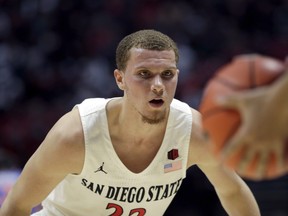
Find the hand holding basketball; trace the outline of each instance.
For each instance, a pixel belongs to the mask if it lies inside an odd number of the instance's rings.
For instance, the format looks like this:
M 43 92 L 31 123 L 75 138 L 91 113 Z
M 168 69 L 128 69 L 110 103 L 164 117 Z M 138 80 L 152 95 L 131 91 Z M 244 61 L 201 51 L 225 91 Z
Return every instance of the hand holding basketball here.
M 222 156 L 226 164 L 236 170 L 241 176 L 255 180 L 273 178 L 283 175 L 288 170 L 288 145 L 287 141 L 288 133 L 288 116 L 287 112 L 288 102 L 283 102 L 279 103 L 279 98 L 274 95 L 278 94 L 276 86 L 280 76 L 284 76 L 284 64 L 280 61 L 266 56 L 256 55 L 243 55 L 235 58 L 231 63 L 226 65 L 218 70 L 215 76 L 207 84 L 200 106 L 200 111 L 203 116 L 203 126 L 210 136 L 214 144 L 215 153 Z

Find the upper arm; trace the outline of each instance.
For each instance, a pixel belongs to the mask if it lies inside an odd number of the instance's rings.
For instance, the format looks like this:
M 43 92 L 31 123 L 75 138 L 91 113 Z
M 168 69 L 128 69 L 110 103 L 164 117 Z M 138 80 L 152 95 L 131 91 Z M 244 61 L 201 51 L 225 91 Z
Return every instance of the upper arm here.
M 193 118 L 193 122 L 191 136 L 189 151 L 188 162 L 188 167 L 192 165 L 197 165 L 203 172 L 217 191 L 225 193 L 233 191 L 238 190 L 242 182 L 241 178 L 231 169 L 224 165 L 217 156 L 213 152 L 213 144 L 211 140 L 205 135 L 202 129 L 202 121 L 200 113 L 196 110 L 192 110 Z
M 82 169 L 84 161 L 84 149 L 83 132 L 78 110 L 74 109 L 62 117 L 53 127 L 49 132 L 39 147 L 26 164 L 19 178 L 9 194 L 7 202 L 11 202 L 12 205 L 16 205 L 24 209 L 30 209 L 41 202 L 66 175 L 72 173 L 80 173 Z
M 220 200 L 222 205 L 226 211 L 230 215 L 260 215 L 258 206 L 256 201 L 251 191 L 245 182 L 240 177 L 235 171 L 222 164 L 219 158 L 217 158 L 213 152 L 213 144 L 211 140 L 203 133 L 202 126 L 202 122 L 200 114 L 194 110 L 193 113 L 193 122 L 189 150 L 188 165 L 196 164 L 203 172 L 213 186 Z
M 199 165 L 200 164 L 214 164 L 217 162 L 212 152 L 212 147 L 211 143 L 208 138 L 207 138 L 203 132 L 202 127 L 202 119 L 200 113 L 196 110 L 191 108 L 192 115 L 193 119 L 192 124 L 189 150 L 188 161 L 188 167 L 189 167 L 195 164 Z

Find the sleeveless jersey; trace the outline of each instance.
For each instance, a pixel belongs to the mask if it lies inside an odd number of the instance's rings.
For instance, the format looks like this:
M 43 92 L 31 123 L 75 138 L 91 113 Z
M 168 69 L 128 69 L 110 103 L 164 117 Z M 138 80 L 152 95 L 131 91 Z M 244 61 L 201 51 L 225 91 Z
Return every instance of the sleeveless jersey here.
M 85 146 L 85 160 L 82 172 L 78 175 L 69 174 L 65 179 L 61 181 L 42 203 L 43 207 L 40 215 L 55 216 L 125 216 L 133 215 L 138 216 L 156 216 L 163 215 L 168 206 L 179 189 L 182 182 L 186 175 L 188 152 L 192 123 L 192 116 L 190 108 L 188 105 L 175 99 L 171 104 L 165 135 L 162 143 L 155 157 L 146 169 L 139 173 L 133 173 L 123 164 L 117 155 L 110 140 L 107 117 L 105 109 L 107 102 L 112 99 L 95 98 L 93 99 L 87 99 L 77 106 L 80 114 L 84 134 Z

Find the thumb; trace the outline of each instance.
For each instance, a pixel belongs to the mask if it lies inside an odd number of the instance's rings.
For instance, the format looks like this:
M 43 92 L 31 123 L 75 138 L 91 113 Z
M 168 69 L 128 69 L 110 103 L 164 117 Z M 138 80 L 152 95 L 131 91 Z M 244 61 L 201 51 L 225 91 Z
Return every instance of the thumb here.
M 239 100 L 236 95 L 226 96 L 228 95 L 224 96 L 223 95 L 219 96 L 216 96 L 215 99 L 215 103 L 220 106 L 222 106 L 228 108 L 236 108 L 240 106 Z

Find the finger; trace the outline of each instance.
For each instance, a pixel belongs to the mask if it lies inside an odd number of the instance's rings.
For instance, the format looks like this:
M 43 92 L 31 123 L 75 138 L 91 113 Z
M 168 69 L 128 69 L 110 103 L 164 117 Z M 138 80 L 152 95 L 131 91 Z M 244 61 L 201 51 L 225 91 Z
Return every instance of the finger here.
M 260 179 L 264 178 L 266 173 L 268 161 L 269 153 L 268 151 L 264 151 L 260 152 L 260 154 L 257 168 L 256 169 L 256 177 L 258 177 Z
M 252 149 L 248 149 L 248 151 L 246 151 L 246 154 L 244 154 L 240 162 L 236 168 L 239 173 L 244 175 L 245 174 L 247 170 L 249 165 L 251 165 L 253 159 L 254 159 L 256 152 L 256 151 Z
M 225 144 L 223 149 L 220 154 L 222 159 L 224 159 L 230 156 L 234 153 L 240 150 L 240 148 L 242 148 L 246 140 L 246 135 L 245 137 L 246 129 L 244 128 L 240 128 Z
M 246 105 L 248 103 L 253 103 L 254 99 L 260 95 L 261 95 L 262 90 L 263 89 L 266 89 L 266 87 L 259 86 L 257 89 L 252 89 L 254 90 L 248 89 L 250 90 L 245 90 L 237 92 L 234 92 L 228 95 L 220 95 L 215 97 L 215 103 L 221 106 L 223 106 L 229 108 L 237 108 L 239 109 Z M 261 90 L 257 90 L 260 89 L 261 89 Z
M 241 100 L 239 100 L 239 96 L 238 95 L 240 94 L 236 93 L 233 93 L 233 95 L 227 96 L 219 96 L 215 98 L 215 100 L 216 104 L 227 108 L 237 108 L 239 109 L 241 105 Z
M 215 99 L 215 103 L 220 106 L 226 107 L 227 108 L 242 109 L 249 104 L 254 104 L 255 102 L 255 98 L 264 97 L 266 97 L 266 94 L 265 94 L 269 88 L 268 86 L 258 86 L 258 87 L 254 89 L 250 89 L 244 90 L 238 92 L 234 92 L 228 95 L 216 96 Z
M 281 173 L 283 173 L 285 169 L 285 159 L 283 153 L 285 151 L 285 147 L 283 142 L 279 141 L 275 142 L 277 143 L 273 143 L 275 144 L 273 145 L 277 147 L 274 149 L 274 151 L 276 162 L 276 169 Z

